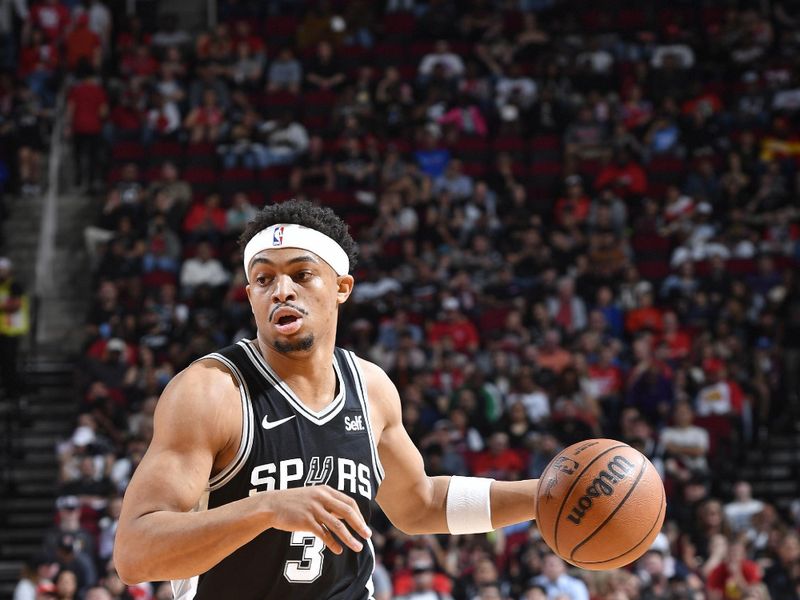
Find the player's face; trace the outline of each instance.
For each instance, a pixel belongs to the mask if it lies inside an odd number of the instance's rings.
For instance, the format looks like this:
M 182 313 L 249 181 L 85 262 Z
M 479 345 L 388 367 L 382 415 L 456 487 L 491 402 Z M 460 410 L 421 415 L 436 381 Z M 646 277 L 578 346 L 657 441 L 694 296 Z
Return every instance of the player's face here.
M 251 262 L 247 292 L 259 331 L 259 339 L 282 354 L 308 352 L 320 341 L 335 337 L 338 306 L 348 298 L 353 286 L 353 279 L 350 275 L 338 276 L 329 265 L 315 254 L 306 250 L 290 248 L 264 250 L 256 255 Z

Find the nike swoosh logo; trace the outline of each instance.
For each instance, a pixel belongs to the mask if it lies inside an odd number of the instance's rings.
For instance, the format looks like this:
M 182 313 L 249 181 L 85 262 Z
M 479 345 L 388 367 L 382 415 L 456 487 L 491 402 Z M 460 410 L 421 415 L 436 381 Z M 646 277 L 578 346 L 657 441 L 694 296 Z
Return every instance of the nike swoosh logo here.
M 271 422 L 268 419 L 268 415 L 265 415 L 262 421 L 262 427 L 267 430 L 272 429 L 290 420 L 295 418 L 296 415 L 294 415 L 281 419 L 277 421 Z

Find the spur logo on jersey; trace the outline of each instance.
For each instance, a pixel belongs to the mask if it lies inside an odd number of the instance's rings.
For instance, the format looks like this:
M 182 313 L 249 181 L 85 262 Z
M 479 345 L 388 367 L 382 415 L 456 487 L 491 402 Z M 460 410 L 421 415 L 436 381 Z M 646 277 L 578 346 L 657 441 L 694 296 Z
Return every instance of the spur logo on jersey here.
M 251 473 L 250 482 L 253 487 L 249 491 L 250 496 L 265 491 L 281 490 L 298 487 L 317 485 L 330 485 L 338 490 L 351 495 L 359 494 L 368 499 L 372 499 L 371 471 L 368 465 L 356 462 L 348 458 L 327 456 L 312 456 L 307 466 L 301 458 L 288 459 L 256 466 Z
M 273 237 L 272 246 L 281 246 L 283 243 L 284 230 L 284 226 L 278 226 L 273 231 Z
M 345 416 L 344 420 L 345 432 L 353 432 L 366 431 L 363 416 L 364 415 L 358 414 L 353 416 Z
M 622 456 L 615 455 L 613 459 L 607 463 L 606 469 L 602 470 L 587 488 L 566 518 L 578 526 L 586 512 L 591 509 L 594 499 L 604 496 L 609 496 L 614 493 L 616 485 L 623 480 L 635 470 L 635 465 Z

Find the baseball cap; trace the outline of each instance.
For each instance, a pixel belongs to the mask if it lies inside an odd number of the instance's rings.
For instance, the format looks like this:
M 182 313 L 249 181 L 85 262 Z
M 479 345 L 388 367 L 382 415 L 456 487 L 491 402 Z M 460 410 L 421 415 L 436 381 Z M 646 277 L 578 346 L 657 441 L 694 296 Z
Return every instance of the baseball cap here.
M 452 297 L 448 297 L 443 300 L 442 305 L 443 310 L 458 310 L 460 306 L 458 299 Z
M 59 549 L 71 552 L 75 551 L 75 539 L 74 535 L 70 534 L 63 534 L 59 540 L 58 545 Z
M 657 551 L 665 555 L 670 555 L 670 548 L 669 541 L 667 537 L 664 533 L 659 533 L 656 537 L 649 550 Z
M 95 438 L 95 433 L 90 427 L 83 425 L 76 428 L 71 439 L 72 444 L 76 446 L 86 446 L 94 442 Z
M 57 590 L 56 585 L 52 582 L 48 580 L 45 580 L 38 583 L 36 589 L 36 594 L 42 594 L 53 595 L 57 594 Z
M 109 340 L 106 347 L 108 351 L 113 351 L 124 352 L 126 348 L 126 345 L 124 341 L 118 338 L 113 338 Z
M 80 502 L 77 496 L 71 495 L 61 496 L 56 500 L 56 507 L 60 510 L 65 509 L 69 510 L 72 509 L 76 509 L 80 507 Z
M 565 178 L 565 184 L 567 187 L 581 185 L 582 183 L 582 179 L 580 175 L 576 174 L 573 174 Z

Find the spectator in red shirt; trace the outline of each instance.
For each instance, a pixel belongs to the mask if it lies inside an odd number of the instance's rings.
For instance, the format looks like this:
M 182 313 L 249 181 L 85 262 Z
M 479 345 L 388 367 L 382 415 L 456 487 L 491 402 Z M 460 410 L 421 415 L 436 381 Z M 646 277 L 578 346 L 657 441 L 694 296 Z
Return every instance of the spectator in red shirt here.
M 707 582 L 708 596 L 709 600 L 737 600 L 742 598 L 748 587 L 761 581 L 761 572 L 757 563 L 746 558 L 746 548 L 744 543 L 739 540 L 730 544 L 727 552 L 725 561 L 715 567 L 708 575 Z
M 195 242 L 203 241 L 220 242 L 226 229 L 226 213 L 222 207 L 219 194 L 213 193 L 207 196 L 204 202 L 194 204 L 190 209 L 184 221 L 183 227 L 189 239 Z
M 21 48 L 17 73 L 20 78 L 27 80 L 28 85 L 45 106 L 50 107 L 54 105 L 55 95 L 52 87 L 52 81 L 59 64 L 59 52 L 56 44 L 47 40 L 44 33 L 41 29 L 34 29 L 27 43 Z
M 65 135 L 72 138 L 75 152 L 75 181 L 77 186 L 82 185 L 84 181 L 90 184 L 98 180 L 100 175 L 100 164 L 102 153 L 101 133 L 104 120 L 108 113 L 108 100 L 105 90 L 95 76 L 87 59 L 80 59 L 77 70 L 78 82 L 73 86 L 68 95 Z
M 680 325 L 677 317 L 674 312 L 670 311 L 663 315 L 663 334 L 658 343 L 665 343 L 667 347 L 667 359 L 672 362 L 677 362 L 685 358 L 690 353 L 692 342 L 690 336 L 684 331 L 680 329 Z
M 707 380 L 705 386 L 700 389 L 697 395 L 696 402 L 697 413 L 701 416 L 718 415 L 726 415 L 730 416 L 741 415 L 744 402 L 744 395 L 738 384 L 733 380 L 728 378 L 728 373 L 726 365 L 721 359 L 711 358 L 705 360 L 703 366 Z
M 518 480 L 524 468 L 524 462 L 518 453 L 510 449 L 509 437 L 507 433 L 497 431 L 490 436 L 488 442 L 488 449 L 478 454 L 474 459 L 472 467 L 475 475 L 481 477 L 490 477 L 500 480 Z
M 68 9 L 57 0 L 43 0 L 38 2 L 31 8 L 29 24 L 44 31 L 47 40 L 53 42 L 58 41 L 62 33 L 67 30 L 70 22 L 70 17 Z
M 591 202 L 584 188 L 580 175 L 571 175 L 565 179 L 565 195 L 557 201 L 554 210 L 555 221 L 560 225 L 563 224 L 564 214 L 569 212 L 576 221 L 581 224 L 585 222 L 589 215 L 591 206 Z
M 442 304 L 443 311 L 443 318 L 432 325 L 428 333 L 429 343 L 437 344 L 447 338 L 451 339 L 453 348 L 458 352 L 474 353 L 478 348 L 479 338 L 478 333 L 473 323 L 466 318 L 460 311 L 460 305 L 458 299 L 450 297 L 445 299 Z
M 191 142 L 197 142 L 207 141 L 215 142 L 219 136 L 220 130 L 224 122 L 224 113 L 219 103 L 217 95 L 214 89 L 209 89 L 204 90 L 202 98 L 202 105 L 195 108 L 189 113 L 184 121 L 184 126 L 191 131 Z
M 617 195 L 624 199 L 641 196 L 646 192 L 648 183 L 646 174 L 642 167 L 631 160 L 630 152 L 625 149 L 620 149 L 614 162 L 608 165 L 601 170 L 595 182 L 595 188 L 599 191 L 609 188 Z
M 102 53 L 102 43 L 100 37 L 93 31 L 89 28 L 89 15 L 83 12 L 76 20 L 75 27 L 67 36 L 65 42 L 67 66 L 71 69 L 75 69 L 81 59 L 85 59 L 96 68 L 100 65 Z
M 123 75 L 133 78 L 150 78 L 155 76 L 159 69 L 159 63 L 152 55 L 149 46 L 145 45 L 137 45 L 133 52 L 122 59 L 120 69 Z
M 608 345 L 601 348 L 597 362 L 588 367 L 589 382 L 592 388 L 593 395 L 599 399 L 611 398 L 618 397 L 622 391 L 623 383 L 623 377 L 620 368 L 614 364 L 615 356 L 615 349 Z
M 648 329 L 655 333 L 661 332 L 663 328 L 663 318 L 660 310 L 653 305 L 654 299 L 652 284 L 646 281 L 642 281 L 635 288 L 638 303 L 638 307 L 630 311 L 626 318 L 625 327 L 629 334 L 634 334 L 644 329 Z

